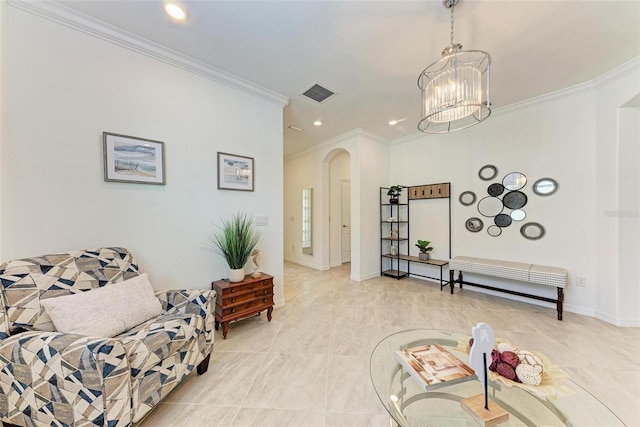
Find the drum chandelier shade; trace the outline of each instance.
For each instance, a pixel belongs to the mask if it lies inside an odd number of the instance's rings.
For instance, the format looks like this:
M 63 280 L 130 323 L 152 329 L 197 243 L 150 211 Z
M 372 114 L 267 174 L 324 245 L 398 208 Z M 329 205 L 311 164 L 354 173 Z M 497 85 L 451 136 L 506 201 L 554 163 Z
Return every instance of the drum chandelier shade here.
M 419 130 L 426 133 L 446 133 L 467 128 L 483 121 L 491 114 L 490 91 L 490 67 L 491 59 L 488 53 L 478 50 L 462 51 L 462 45 L 453 42 L 454 8 L 459 0 L 443 0 L 445 7 L 451 8 L 451 22 L 450 45 L 443 50 L 441 59 L 428 66 L 419 76 L 418 83 L 422 96 L 422 111 L 421 120 L 418 125 Z

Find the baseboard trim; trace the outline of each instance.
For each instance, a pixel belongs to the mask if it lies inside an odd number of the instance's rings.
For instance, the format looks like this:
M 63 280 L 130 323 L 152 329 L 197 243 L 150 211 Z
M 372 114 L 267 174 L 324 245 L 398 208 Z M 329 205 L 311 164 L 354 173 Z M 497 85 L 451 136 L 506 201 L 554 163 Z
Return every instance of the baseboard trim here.
M 328 266 L 320 266 L 297 259 L 288 257 L 284 257 L 284 261 L 289 262 L 300 265 L 317 270 L 321 271 L 325 271 L 330 269 L 330 267 Z

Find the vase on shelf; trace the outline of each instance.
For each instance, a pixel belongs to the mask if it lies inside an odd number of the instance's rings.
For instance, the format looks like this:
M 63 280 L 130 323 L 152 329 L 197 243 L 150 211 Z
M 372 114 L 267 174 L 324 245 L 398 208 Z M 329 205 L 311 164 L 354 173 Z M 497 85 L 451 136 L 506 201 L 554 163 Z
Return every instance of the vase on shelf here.
M 398 247 L 394 245 L 391 245 L 390 252 L 391 255 L 393 256 L 397 256 L 398 254 Z
M 420 252 L 419 255 L 419 259 L 423 261 L 426 261 L 430 259 L 429 252 Z

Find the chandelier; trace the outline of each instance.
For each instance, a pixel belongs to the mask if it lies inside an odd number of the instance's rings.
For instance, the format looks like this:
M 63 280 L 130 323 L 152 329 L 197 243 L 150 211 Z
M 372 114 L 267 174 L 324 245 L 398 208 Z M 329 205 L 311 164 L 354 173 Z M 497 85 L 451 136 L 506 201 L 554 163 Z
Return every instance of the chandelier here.
M 483 121 L 491 114 L 490 90 L 490 67 L 491 59 L 488 53 L 478 50 L 463 51 L 460 43 L 454 43 L 454 8 L 459 0 L 443 0 L 444 6 L 451 9 L 450 28 L 450 45 L 443 50 L 441 59 L 433 63 L 423 70 L 419 76 L 418 83 L 422 96 L 422 112 L 421 119 L 418 125 L 419 130 L 426 133 L 446 133 L 467 128 Z

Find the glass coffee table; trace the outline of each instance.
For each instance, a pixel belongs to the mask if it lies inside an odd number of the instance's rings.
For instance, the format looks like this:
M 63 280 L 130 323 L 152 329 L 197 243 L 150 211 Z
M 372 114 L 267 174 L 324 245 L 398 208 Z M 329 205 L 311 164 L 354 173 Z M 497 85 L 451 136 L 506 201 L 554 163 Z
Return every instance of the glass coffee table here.
M 427 344 L 440 344 L 467 364 L 469 359 L 466 353 L 454 350 L 460 340 L 468 340 L 470 336 L 441 330 L 415 329 L 396 333 L 385 338 L 375 347 L 370 360 L 370 374 L 376 392 L 395 425 L 404 427 L 415 426 L 475 426 L 479 425 L 460 405 L 462 399 L 484 393 L 481 383 L 476 379 L 437 388 L 431 391 L 424 391 L 393 357 L 394 352 L 403 347 L 412 347 Z M 574 394 L 554 399 L 543 399 L 532 394 L 521 388 L 507 386 L 501 383 L 490 381 L 488 387 L 490 399 L 509 412 L 509 420 L 500 426 L 624 426 L 623 422 L 601 402 L 575 383 L 567 379 L 565 384 Z

